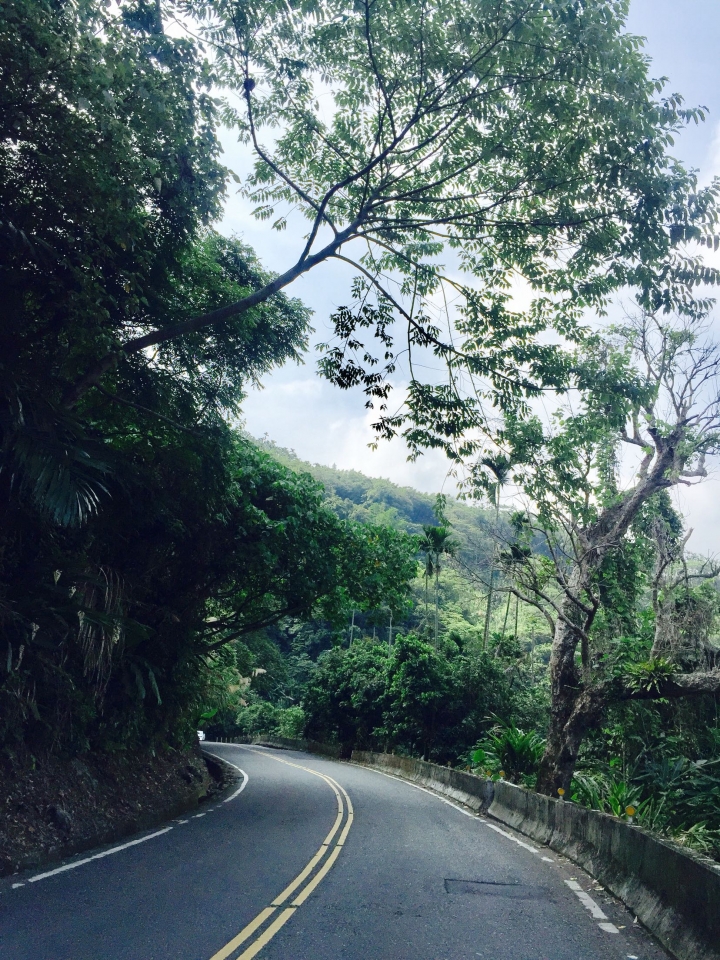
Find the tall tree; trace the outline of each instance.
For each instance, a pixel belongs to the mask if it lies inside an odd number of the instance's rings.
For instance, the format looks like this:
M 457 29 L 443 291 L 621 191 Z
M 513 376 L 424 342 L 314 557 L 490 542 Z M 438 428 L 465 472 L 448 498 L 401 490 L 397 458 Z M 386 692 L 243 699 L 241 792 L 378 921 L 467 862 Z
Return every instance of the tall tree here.
M 501 490 L 511 474 L 511 463 L 503 454 L 492 457 L 486 456 L 481 458 L 480 463 L 489 470 L 491 475 L 495 478 L 490 487 L 490 492 L 495 505 L 494 520 L 495 524 L 493 553 L 491 557 L 489 579 L 487 591 L 487 602 L 484 629 L 484 647 L 487 651 L 489 638 L 496 567 L 496 545 L 498 534 Z M 507 613 L 504 621 L 507 622 Z
M 209 93 L 210 77 L 196 43 L 165 34 L 161 6 L 141 0 L 109 8 L 92 1 L 9 0 L 0 10 L 0 276 L 5 304 L 0 320 L 0 630 L 4 653 L 0 666 L 0 740 L 78 748 L 190 734 L 192 706 L 222 644 L 290 614 L 341 617 L 351 604 L 402 603 L 415 567 L 415 543 L 390 531 L 341 522 L 322 506 L 318 485 L 283 468 L 229 429 L 227 416 L 236 414 L 248 384 L 304 350 L 310 312 L 280 291 L 226 322 L 123 359 L 94 391 L 84 394 L 70 410 L 68 395 L 95 359 L 133 330 L 174 322 L 243 298 L 273 282 L 248 246 L 215 233 L 210 224 L 220 212 L 227 172 L 218 161 L 217 105 Z
M 164 35 L 155 4 L 125 3 L 112 10 L 90 0 L 60 5 L 40 0 L 9 0 L 0 13 L 0 280 L 5 300 L 0 326 L 0 454 L 2 458 L 0 510 L 12 494 L 45 502 L 50 517 L 65 524 L 87 518 L 107 489 L 107 452 L 103 445 L 106 400 L 174 419 L 190 427 L 217 424 L 226 413 L 236 411 L 246 385 L 276 364 L 298 357 L 305 344 L 309 313 L 300 303 L 278 294 L 236 320 L 216 325 L 210 334 L 184 336 L 153 351 L 126 358 L 95 394 L 69 410 L 64 400 L 95 359 L 129 330 L 141 330 L 151 315 L 153 324 L 165 324 L 243 297 L 273 280 L 247 246 L 218 236 L 208 225 L 220 213 L 227 172 L 218 161 L 217 108 L 208 91 L 209 76 L 193 42 Z
M 439 494 L 436 498 L 433 511 L 438 522 L 438 525 L 423 525 L 423 537 L 420 543 L 421 550 L 425 553 L 425 600 L 427 616 L 427 591 L 428 579 L 434 576 L 434 643 L 436 649 L 438 644 L 439 622 L 439 580 L 443 556 L 451 557 L 455 555 L 457 546 L 456 542 L 452 536 L 449 522 L 445 514 L 446 500 L 445 495 Z
M 678 484 L 691 486 L 706 475 L 706 458 L 720 452 L 720 353 L 696 322 L 646 314 L 609 334 L 598 338 L 577 359 L 578 400 L 545 425 L 537 418 L 507 421 L 500 438 L 515 463 L 514 477 L 527 499 L 527 509 L 517 517 L 518 538 L 505 554 L 506 569 L 515 581 L 515 593 L 544 612 L 553 634 L 550 674 L 552 699 L 550 727 L 537 789 L 550 793 L 569 787 L 581 743 L 588 730 L 596 727 L 612 699 L 679 697 L 720 690 L 720 671 L 709 669 L 686 673 L 682 663 L 661 658 L 657 646 L 652 660 L 635 666 L 632 676 L 617 676 L 596 645 L 593 630 L 610 564 L 631 540 L 635 523 L 650 500 Z M 626 471 L 632 466 L 632 480 L 618 483 L 618 456 L 622 448 L 639 456 L 622 460 Z

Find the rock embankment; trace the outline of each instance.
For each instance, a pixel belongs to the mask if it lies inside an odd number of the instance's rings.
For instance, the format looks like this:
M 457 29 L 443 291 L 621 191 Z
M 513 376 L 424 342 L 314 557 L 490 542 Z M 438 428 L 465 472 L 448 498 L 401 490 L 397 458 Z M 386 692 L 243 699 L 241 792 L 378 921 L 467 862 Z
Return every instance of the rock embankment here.
M 20 765 L 5 761 L 0 768 L 0 876 L 50 863 L 92 847 L 111 842 L 141 830 L 148 829 L 195 806 L 224 787 L 227 774 L 218 764 L 206 762 L 197 750 L 182 752 L 169 750 L 161 755 L 139 754 L 111 756 L 88 754 L 73 758 L 35 757 Z

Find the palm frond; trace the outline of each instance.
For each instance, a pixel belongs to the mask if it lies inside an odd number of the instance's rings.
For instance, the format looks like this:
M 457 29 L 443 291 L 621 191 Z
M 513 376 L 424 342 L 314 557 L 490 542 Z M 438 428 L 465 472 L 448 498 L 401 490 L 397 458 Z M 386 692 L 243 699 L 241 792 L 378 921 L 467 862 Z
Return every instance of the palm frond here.
M 4 473 L 8 479 L 10 491 L 29 498 L 40 511 L 57 525 L 67 527 L 81 525 L 98 510 L 102 496 L 109 496 L 106 478 L 110 472 L 101 444 L 87 435 L 82 423 L 71 414 L 42 399 L 22 397 L 16 383 L 5 383 L 3 408 L 0 412 L 0 474 Z

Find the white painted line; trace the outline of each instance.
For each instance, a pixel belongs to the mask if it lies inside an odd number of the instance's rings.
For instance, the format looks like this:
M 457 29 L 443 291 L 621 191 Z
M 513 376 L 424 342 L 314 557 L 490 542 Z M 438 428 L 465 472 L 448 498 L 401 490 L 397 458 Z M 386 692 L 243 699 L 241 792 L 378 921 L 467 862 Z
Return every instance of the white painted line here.
M 576 895 L 590 913 L 593 918 L 599 920 L 607 921 L 607 917 L 596 902 L 585 892 L 580 891 L 575 893 Z
M 95 860 L 100 859 L 142 843 L 171 831 L 173 827 L 167 827 L 163 829 L 150 834 L 146 836 L 106 850 L 94 855 L 34 876 L 29 878 L 26 882 L 31 883 L 71 870 Z
M 171 831 L 174 827 L 167 827 L 145 836 L 111 848 L 94 855 L 81 859 L 46 872 L 41 873 L 27 879 L 26 883 L 32 883 L 76 868 L 91 862 L 140 844 Z M 217 757 L 230 765 L 241 773 L 243 781 L 240 787 L 229 797 L 223 802 L 227 803 L 239 795 L 245 787 L 249 779 L 246 773 L 238 767 L 221 757 Z M 190 821 L 185 819 L 174 820 L 175 824 L 186 824 Z M 206 816 L 207 811 L 193 816 L 194 819 Z M 17 883 L 12 885 L 12 889 L 22 887 L 25 883 Z
M 248 782 L 249 778 L 245 771 L 225 758 L 212 753 L 209 751 L 204 751 L 215 758 L 224 762 L 238 771 L 243 776 L 243 781 L 239 788 L 229 797 L 222 801 L 223 803 L 227 803 L 235 799 L 245 788 Z
M 397 781 L 426 793 L 438 800 L 449 805 L 464 815 L 469 817 L 478 822 L 485 823 L 486 821 L 480 820 L 476 814 L 465 809 L 446 798 L 431 790 L 400 777 L 385 772 L 372 767 L 366 767 L 359 764 L 356 766 L 362 766 L 362 768 Z
M 573 880 L 565 880 L 565 884 L 572 890 L 594 919 L 603 921 L 598 923 L 599 928 L 606 932 L 613 934 L 619 934 L 619 928 L 609 921 L 607 917 L 595 901 L 585 892 L 577 881 Z
M 491 829 L 511 840 L 520 846 L 535 854 L 539 854 L 539 850 L 531 845 L 524 842 L 515 837 L 511 834 L 493 824 L 487 823 L 486 825 Z
M 542 861 L 550 863 L 554 863 L 555 861 L 551 858 L 544 856 L 540 858 Z

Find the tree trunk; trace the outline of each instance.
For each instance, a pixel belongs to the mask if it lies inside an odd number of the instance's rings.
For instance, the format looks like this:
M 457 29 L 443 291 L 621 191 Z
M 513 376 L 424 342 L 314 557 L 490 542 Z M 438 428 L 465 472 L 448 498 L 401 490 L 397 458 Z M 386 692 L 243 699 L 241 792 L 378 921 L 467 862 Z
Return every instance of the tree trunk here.
M 657 455 L 652 468 L 626 497 L 620 497 L 602 512 L 598 520 L 589 528 L 575 530 L 577 553 L 582 557 L 567 581 L 563 578 L 560 583 L 565 595 L 558 609 L 550 666 L 551 696 L 551 716 L 546 747 L 538 772 L 537 791 L 552 796 L 561 788 L 568 793 L 583 737 L 599 722 L 611 693 L 606 682 L 601 680 L 593 685 L 587 638 L 594 618 L 597 602 L 589 601 L 591 585 L 608 551 L 620 542 L 643 506 L 654 493 L 673 485 L 667 474 L 677 468 L 676 455 L 685 435 L 684 428 L 676 427 L 669 435 L 660 439 L 656 431 L 652 432 Z M 682 695 L 702 692 L 698 687 L 712 686 L 712 675 L 710 681 L 685 685 Z M 576 652 L 579 645 L 582 653 L 582 672 L 576 663 Z
M 484 649 L 487 650 L 488 646 L 493 594 L 495 571 L 495 556 L 497 544 L 496 539 L 493 539 L 493 550 L 491 558 L 490 577 L 488 590 L 487 605 L 484 629 Z M 497 486 L 495 508 L 495 538 L 497 537 L 499 517 L 500 486 L 498 482 Z
M 503 627 L 503 639 L 505 639 L 511 601 L 512 595 L 508 590 L 508 596 Z M 517 639 L 517 637 L 514 638 Z
M 604 715 L 607 704 L 604 690 L 589 688 L 580 692 L 573 690 L 566 690 L 562 702 L 563 709 L 556 710 L 554 704 L 545 754 L 542 759 L 536 788 L 538 792 L 551 796 L 558 796 L 558 790 L 563 789 L 568 798 L 580 748 L 586 735 L 598 725 Z
M 583 676 L 576 662 L 577 646 L 583 647 L 586 615 L 570 597 L 566 596 L 561 605 L 556 624 L 550 664 L 551 715 L 546 746 L 538 774 L 537 791 L 552 796 L 561 788 L 568 792 L 576 764 L 579 747 L 597 712 L 597 706 L 591 691 L 586 688 L 588 672 Z M 568 593 L 574 598 L 583 598 L 590 581 L 591 570 L 585 567 L 576 571 L 568 585 Z

